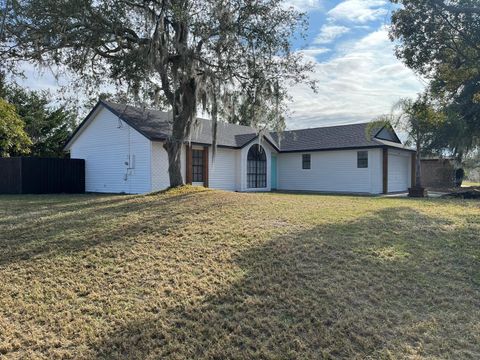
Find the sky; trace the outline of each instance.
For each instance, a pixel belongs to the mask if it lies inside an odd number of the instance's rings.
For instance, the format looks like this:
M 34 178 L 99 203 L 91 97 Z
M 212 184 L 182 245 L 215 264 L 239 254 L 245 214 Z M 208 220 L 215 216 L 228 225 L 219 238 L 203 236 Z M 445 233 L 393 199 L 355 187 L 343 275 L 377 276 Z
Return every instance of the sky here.
M 293 50 L 303 52 L 305 58 L 314 63 L 314 72 L 310 76 L 318 81 L 316 94 L 307 85 L 298 85 L 291 88 L 292 102 L 288 104 L 290 109 L 287 119 L 287 129 L 295 129 L 370 121 L 383 114 L 388 113 L 395 102 L 404 97 L 413 97 L 424 88 L 425 83 L 394 56 L 394 45 L 388 38 L 388 27 L 391 13 L 395 6 L 386 0 L 286 0 L 287 4 L 306 13 L 309 23 L 306 39 L 294 39 Z M 26 66 L 26 78 L 22 84 L 34 89 L 48 89 L 54 92 L 59 88 L 57 82 L 46 69 L 40 74 L 31 66 Z
M 399 61 L 394 54 L 394 44 L 388 39 L 388 29 L 391 13 L 395 6 L 386 0 L 288 0 L 289 5 L 307 13 L 309 26 L 306 40 L 296 40 L 293 45 L 296 50 L 303 51 L 304 55 L 315 64 L 315 71 L 311 76 L 317 80 L 318 90 L 315 94 L 306 86 L 295 86 L 291 91 L 293 101 L 290 108 L 292 112 L 287 122 L 287 127 L 292 129 L 369 121 L 385 113 L 389 113 L 393 104 L 403 97 L 413 97 L 424 88 L 425 83 Z

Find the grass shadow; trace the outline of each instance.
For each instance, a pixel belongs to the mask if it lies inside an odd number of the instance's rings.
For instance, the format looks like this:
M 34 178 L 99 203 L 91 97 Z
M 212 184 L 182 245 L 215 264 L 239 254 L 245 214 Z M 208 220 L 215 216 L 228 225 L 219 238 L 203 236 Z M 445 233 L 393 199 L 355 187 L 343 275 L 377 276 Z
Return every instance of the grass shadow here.
M 96 357 L 104 359 L 146 359 L 150 358 L 195 359 L 261 359 L 444 358 L 477 358 L 480 353 L 478 326 L 480 302 L 479 244 L 477 235 L 471 232 L 479 227 L 475 215 L 459 225 L 444 217 L 431 217 L 405 206 L 389 208 L 371 212 L 353 221 L 315 226 L 284 234 L 262 244 L 234 254 L 230 271 L 239 272 L 238 280 L 207 295 L 197 294 L 179 305 L 172 299 L 173 306 L 158 304 L 144 311 L 143 315 L 118 326 L 95 346 Z
M 177 194 L 161 194 L 145 196 L 108 196 L 102 195 L 54 196 L 38 196 L 18 197 L 18 199 L 9 199 L 5 202 L 10 205 L 8 211 L 9 216 L 4 216 L 0 221 L 0 244 L 2 248 L 0 255 L 0 268 L 17 262 L 56 256 L 67 256 L 72 253 L 84 251 L 96 246 L 107 246 L 113 242 L 125 247 L 148 229 L 152 235 L 165 235 L 181 225 L 183 219 L 193 213 L 205 211 L 208 202 L 201 204 L 202 195 L 200 191 L 194 192 L 181 192 Z M 25 205 L 34 207 L 25 213 Z M 182 208 L 178 209 L 177 204 L 182 204 Z M 1 201 L 5 203 L 3 196 Z

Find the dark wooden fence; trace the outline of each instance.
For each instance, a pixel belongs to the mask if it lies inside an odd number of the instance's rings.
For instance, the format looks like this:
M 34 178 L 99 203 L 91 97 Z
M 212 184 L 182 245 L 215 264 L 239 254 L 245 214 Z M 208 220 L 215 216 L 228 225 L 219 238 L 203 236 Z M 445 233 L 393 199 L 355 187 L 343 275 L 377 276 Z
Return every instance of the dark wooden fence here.
M 7 194 L 36 194 L 59 193 L 83 193 L 85 190 L 85 161 L 80 159 L 37 158 L 21 157 L 14 157 L 10 158 L 0 158 L 0 193 Z

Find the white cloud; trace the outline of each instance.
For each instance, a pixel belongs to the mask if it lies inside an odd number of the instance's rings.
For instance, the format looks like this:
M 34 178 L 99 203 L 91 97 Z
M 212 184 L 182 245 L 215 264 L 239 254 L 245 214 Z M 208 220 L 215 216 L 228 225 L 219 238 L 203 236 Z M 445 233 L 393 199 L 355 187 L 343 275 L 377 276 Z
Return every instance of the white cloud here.
M 332 42 L 337 38 L 350 31 L 348 27 L 336 25 L 323 25 L 320 31 L 320 32 L 314 40 L 314 44 L 327 44 Z
M 305 56 L 310 58 L 314 58 L 317 56 L 331 51 L 330 49 L 322 47 L 318 48 L 309 48 L 297 51 L 303 54 Z
M 315 63 L 315 73 L 311 75 L 318 83 L 318 93 L 313 93 L 306 85 L 296 86 L 290 91 L 293 98 L 291 108 L 292 114 L 287 122 L 288 128 L 301 128 L 337 124 L 369 121 L 382 114 L 389 112 L 392 105 L 402 97 L 412 97 L 424 88 L 419 79 L 394 56 L 392 43 L 388 40 L 388 32 L 384 27 L 355 42 L 351 41 L 339 44 L 336 53 L 329 61 Z
M 284 2 L 284 6 L 288 7 L 292 7 L 300 11 L 305 12 L 321 9 L 322 5 L 320 1 L 321 0 L 287 0 L 285 1 Z
M 327 13 L 330 17 L 336 20 L 345 20 L 353 22 L 364 23 L 375 20 L 386 15 L 388 11 L 384 7 L 388 1 L 384 0 L 345 0 L 332 9 Z

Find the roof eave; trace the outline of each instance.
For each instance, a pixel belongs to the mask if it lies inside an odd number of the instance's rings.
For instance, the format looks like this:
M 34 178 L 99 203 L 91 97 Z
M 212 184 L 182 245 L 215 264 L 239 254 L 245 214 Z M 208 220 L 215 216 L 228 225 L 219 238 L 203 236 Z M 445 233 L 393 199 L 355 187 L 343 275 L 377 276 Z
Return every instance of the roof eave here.
M 390 148 L 402 151 L 416 152 L 414 151 L 416 150 L 407 148 L 402 148 L 394 146 L 381 144 L 376 145 L 356 146 L 347 147 L 343 147 L 321 148 L 304 149 L 286 150 L 281 150 L 278 152 L 283 153 L 296 153 L 303 152 L 305 153 L 310 152 L 333 151 L 348 150 L 365 149 L 386 148 Z
M 76 128 L 73 132 L 67 139 L 62 149 L 64 151 L 68 151 L 70 143 L 83 127 L 90 118 L 96 111 L 102 103 L 100 99 L 93 108 Z
M 266 140 L 267 143 L 275 149 L 275 151 L 280 152 L 281 152 L 277 145 L 276 145 L 266 137 L 266 135 L 261 136 Z M 252 143 L 252 142 L 260 136 L 256 135 L 250 140 L 242 145 L 238 147 L 239 149 L 243 148 L 248 145 Z
M 64 151 L 68 151 L 70 147 L 70 143 L 97 110 L 100 105 L 104 107 L 132 128 L 151 141 L 165 141 L 168 137 L 167 135 L 161 136 L 156 136 L 154 137 L 150 136 L 134 125 L 126 118 L 120 113 L 110 106 L 107 103 L 100 99 L 93 108 L 84 119 L 77 127 L 67 140 L 63 148 Z

